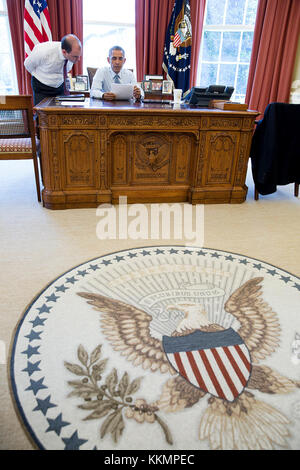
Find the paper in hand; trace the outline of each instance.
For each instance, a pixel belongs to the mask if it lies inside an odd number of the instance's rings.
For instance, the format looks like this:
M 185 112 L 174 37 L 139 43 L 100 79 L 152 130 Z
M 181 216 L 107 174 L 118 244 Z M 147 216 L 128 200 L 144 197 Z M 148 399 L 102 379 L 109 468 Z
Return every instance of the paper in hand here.
M 116 95 L 116 99 L 121 100 L 130 100 L 133 96 L 133 90 L 134 86 L 133 85 L 121 84 L 112 83 L 111 88 L 111 92 L 115 94 Z

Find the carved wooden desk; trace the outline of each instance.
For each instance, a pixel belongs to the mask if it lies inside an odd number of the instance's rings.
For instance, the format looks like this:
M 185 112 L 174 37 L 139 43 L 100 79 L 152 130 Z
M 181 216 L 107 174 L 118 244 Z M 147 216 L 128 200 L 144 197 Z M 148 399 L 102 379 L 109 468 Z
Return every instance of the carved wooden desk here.
M 42 158 L 43 183 L 43 203 L 46 208 L 57 209 L 95 207 L 102 203 L 119 203 L 119 196 L 127 196 L 127 203 L 165 202 L 216 203 L 241 203 L 246 199 L 247 189 L 245 182 L 249 152 L 256 112 L 211 110 L 182 105 L 177 109 L 170 105 L 118 102 L 110 102 L 88 99 L 80 106 L 63 106 L 55 103 L 53 99 L 46 99 L 35 108 L 39 116 Z

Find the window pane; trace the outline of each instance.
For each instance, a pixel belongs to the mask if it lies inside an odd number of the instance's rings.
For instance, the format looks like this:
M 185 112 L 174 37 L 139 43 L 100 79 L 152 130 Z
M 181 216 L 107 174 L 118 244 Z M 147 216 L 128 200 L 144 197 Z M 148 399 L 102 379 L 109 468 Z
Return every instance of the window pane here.
M 240 61 L 245 62 L 250 62 L 252 48 L 253 38 L 253 32 L 244 32 L 242 35 L 242 42 L 240 56 Z
M 8 53 L 10 49 L 9 40 L 9 38 L 7 32 L 7 18 L 5 17 L 0 16 L 0 53 L 4 53 L 4 52 Z
M 200 86 L 202 87 L 206 87 L 212 84 L 216 84 L 217 82 L 217 71 L 218 65 L 216 64 L 208 64 L 204 63 L 202 67 L 200 81 Z
M 228 86 L 234 86 L 235 80 L 236 69 L 236 65 L 234 64 L 221 64 L 220 67 L 219 77 L 218 84 Z
M 88 67 L 101 67 L 108 66 L 107 59 L 109 49 L 114 45 L 118 45 L 124 48 L 126 55 L 126 67 L 135 70 L 136 68 L 135 43 L 135 0 L 111 0 L 109 3 L 109 8 L 107 8 L 107 1 L 103 0 L 83 0 L 83 20 L 84 24 L 83 31 L 83 66 L 84 70 Z
M 15 66 L 14 65 L 14 59 L 10 41 L 10 32 L 7 15 L 3 16 L 0 16 L 0 94 L 4 95 L 9 94 L 18 93 L 17 87 Z
M 206 0 L 206 11 L 199 61 L 197 86 L 204 86 L 214 83 L 234 86 L 235 90 L 231 100 L 237 100 L 244 101 L 247 84 L 248 76 L 253 40 L 253 34 L 257 10 L 258 0 Z
M 223 35 L 223 43 L 222 47 L 221 60 L 224 61 L 231 61 L 229 62 L 237 61 L 238 59 L 239 44 L 240 40 L 241 34 L 240 32 L 224 32 Z
M 0 54 L 0 94 L 4 95 L 7 94 L 12 94 L 17 91 L 15 89 L 15 84 L 13 80 L 12 79 L 12 69 L 11 58 L 9 54 Z
M 203 53 L 202 60 L 205 61 L 209 60 L 210 61 L 217 61 L 219 58 L 219 52 L 221 36 L 221 33 L 219 32 L 206 31 L 204 34 L 203 41 Z
M 206 4 L 207 11 L 206 24 L 208 25 L 215 24 L 213 25 L 223 24 L 223 20 L 225 7 L 226 0 L 209 0 Z
M 247 82 L 249 70 L 249 65 L 239 65 L 238 69 L 237 80 L 236 89 L 236 93 L 238 93 L 244 95 L 246 94 Z
M 92 25 L 86 24 L 84 27 L 84 67 L 99 67 L 108 66 L 107 59 L 109 49 L 115 45 L 119 45 L 124 48 L 126 56 L 126 67 L 129 68 L 135 69 L 136 58 L 135 55 L 135 27 L 118 26 L 96 25 Z
M 226 15 L 226 19 L 225 24 L 243 24 L 244 9 L 245 5 L 245 0 L 228 0 L 228 5 Z
M 109 2 L 106 0 L 83 0 L 83 11 L 84 21 L 96 21 L 118 23 L 135 23 L 135 0 L 112 0 Z
M 248 0 L 248 5 L 245 23 L 247 25 L 254 25 L 255 23 L 257 7 L 258 0 Z

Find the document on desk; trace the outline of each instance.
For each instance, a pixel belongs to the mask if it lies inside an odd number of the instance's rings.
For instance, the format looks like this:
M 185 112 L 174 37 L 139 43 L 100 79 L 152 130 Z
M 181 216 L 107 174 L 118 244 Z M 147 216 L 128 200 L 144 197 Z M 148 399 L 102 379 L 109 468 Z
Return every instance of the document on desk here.
M 117 99 L 122 100 L 130 100 L 133 96 L 133 90 L 134 86 L 132 85 L 126 84 L 120 84 L 112 83 L 111 88 L 111 92 L 115 94 Z
M 70 101 L 60 101 L 59 104 L 63 106 L 83 106 L 84 104 L 84 102 L 80 101 L 82 102 Z

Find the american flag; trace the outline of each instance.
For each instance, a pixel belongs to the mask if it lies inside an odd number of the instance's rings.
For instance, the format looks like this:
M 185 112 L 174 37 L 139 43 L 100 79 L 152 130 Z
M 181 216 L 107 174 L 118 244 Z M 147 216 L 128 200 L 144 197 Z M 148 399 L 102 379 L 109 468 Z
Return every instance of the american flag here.
M 178 31 L 177 31 L 174 37 L 173 42 L 173 46 L 176 48 L 180 46 L 182 41 L 181 42 L 181 37 Z
M 36 44 L 48 41 L 52 41 L 52 37 L 49 12 L 48 5 L 46 0 L 25 0 L 24 17 L 24 31 L 25 53 L 25 58 L 28 56 Z

